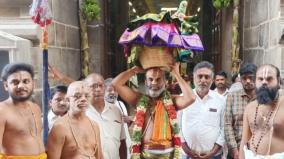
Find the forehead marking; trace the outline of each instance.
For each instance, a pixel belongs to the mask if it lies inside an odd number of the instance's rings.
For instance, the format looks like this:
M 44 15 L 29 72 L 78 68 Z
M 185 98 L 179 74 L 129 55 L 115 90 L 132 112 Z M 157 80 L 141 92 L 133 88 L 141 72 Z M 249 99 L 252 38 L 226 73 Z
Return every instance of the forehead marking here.
M 263 71 L 262 75 L 263 79 L 266 79 L 268 77 L 268 73 L 269 69 L 270 68 L 266 67 L 263 69 Z

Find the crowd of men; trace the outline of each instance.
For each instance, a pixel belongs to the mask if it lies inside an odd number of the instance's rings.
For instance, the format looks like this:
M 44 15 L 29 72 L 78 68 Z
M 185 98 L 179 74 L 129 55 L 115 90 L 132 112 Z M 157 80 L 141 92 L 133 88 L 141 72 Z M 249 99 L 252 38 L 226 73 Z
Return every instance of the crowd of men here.
M 43 145 L 42 134 L 42 119 L 40 107 L 31 101 L 34 88 L 34 71 L 31 65 L 23 63 L 13 63 L 6 65 L 2 71 L 1 76 L 5 89 L 9 94 L 9 98 L 0 103 L 0 159 L 43 159 L 47 158 L 52 159 L 125 159 L 136 153 L 142 159 L 167 159 L 178 158 L 173 147 L 179 146 L 179 134 L 181 138 L 182 159 L 220 159 L 224 158 L 233 159 L 261 159 L 265 158 L 284 159 L 284 118 L 282 114 L 284 110 L 284 99 L 279 92 L 281 81 L 279 69 L 272 64 L 265 64 L 258 67 L 253 64 L 248 63 L 241 66 L 239 74 L 234 76 L 234 82 L 229 89 L 227 74 L 223 71 L 215 73 L 214 66 L 209 62 L 203 61 L 195 65 L 193 72 L 193 79 L 194 89 L 191 88 L 191 84 L 184 80 L 180 74 L 178 62 L 172 66 L 170 71 L 180 88 L 182 94 L 170 95 L 167 90 L 167 82 L 165 71 L 159 68 L 152 68 L 145 70 L 136 66 L 121 73 L 113 79 L 104 79 L 102 75 L 95 73 L 90 74 L 83 80 L 75 81 L 64 75 L 54 68 L 51 68 L 51 72 L 58 81 L 64 81 L 65 85 L 58 85 L 52 90 L 50 102 L 50 110 L 48 115 L 49 127 L 49 133 L 47 145 Z M 138 73 L 145 73 L 145 91 L 143 92 L 130 88 L 127 84 L 128 80 Z M 128 114 L 125 104 L 117 99 L 118 95 L 130 106 L 136 107 L 138 115 L 133 119 Z M 132 141 L 129 135 L 131 131 L 137 132 Z M 138 149 L 131 149 L 131 144 L 138 147 Z M 214 82 L 216 89 L 210 89 Z M 176 121 L 179 128 L 174 127 Z M 134 128 L 128 127 L 134 124 Z M 135 140 L 141 140 L 138 144 Z

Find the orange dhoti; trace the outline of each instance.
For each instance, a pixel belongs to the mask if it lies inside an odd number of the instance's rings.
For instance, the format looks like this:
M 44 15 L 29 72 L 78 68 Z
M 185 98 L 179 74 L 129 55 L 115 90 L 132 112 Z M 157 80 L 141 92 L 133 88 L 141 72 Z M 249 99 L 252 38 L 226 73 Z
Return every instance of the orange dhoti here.
M 165 109 L 164 105 L 162 101 L 157 101 L 157 105 L 155 107 L 155 112 L 153 129 L 151 139 L 149 143 L 145 143 L 144 146 L 144 148 L 149 149 L 166 149 L 170 147 L 172 147 L 172 141 L 171 143 L 172 137 L 170 123 L 168 117 L 167 111 Z

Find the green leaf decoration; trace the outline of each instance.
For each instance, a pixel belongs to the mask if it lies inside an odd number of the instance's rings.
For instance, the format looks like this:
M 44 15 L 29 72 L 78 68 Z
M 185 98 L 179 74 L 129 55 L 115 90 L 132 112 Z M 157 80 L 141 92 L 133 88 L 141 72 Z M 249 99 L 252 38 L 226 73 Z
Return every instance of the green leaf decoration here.
M 179 125 L 177 123 L 172 126 L 172 130 L 174 134 L 178 134 L 180 131 Z
M 149 97 L 145 96 L 142 96 L 139 101 L 138 105 L 140 106 L 144 106 L 142 107 L 147 108 L 148 107 L 149 99 L 150 101 Z
M 158 22 L 173 23 L 179 26 L 181 25 L 181 21 L 177 18 L 172 18 L 169 12 L 162 12 L 158 14 L 150 13 L 144 15 L 131 21 L 128 25 L 129 32 L 148 22 Z
M 225 8 L 229 6 L 233 1 L 231 0 L 213 0 L 213 6 L 218 10 L 222 10 L 220 9 Z
M 141 66 L 140 62 L 139 61 L 139 54 L 142 52 L 143 48 L 142 46 L 134 46 L 131 48 L 131 52 L 129 58 L 128 56 L 128 61 L 127 61 L 130 68 L 134 66 L 134 65 Z
M 140 142 L 142 135 L 142 131 L 134 131 L 132 136 L 132 140 L 135 142 Z
M 82 4 L 82 10 L 83 14 L 89 22 L 93 21 L 95 19 L 99 20 L 100 18 L 100 9 L 99 5 L 98 0 L 84 0 L 84 2 Z

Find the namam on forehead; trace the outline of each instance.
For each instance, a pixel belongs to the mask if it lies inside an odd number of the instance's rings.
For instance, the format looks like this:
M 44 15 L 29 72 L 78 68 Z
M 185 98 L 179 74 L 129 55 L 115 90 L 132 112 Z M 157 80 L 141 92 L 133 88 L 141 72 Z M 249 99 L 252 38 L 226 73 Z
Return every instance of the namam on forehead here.
M 278 75 L 276 74 L 278 74 L 276 69 L 275 66 L 269 64 L 265 64 L 265 65 L 260 66 L 257 71 L 257 75 L 258 79 L 260 77 L 264 79 L 266 79 L 266 78 L 275 76 L 277 77 Z
M 88 87 L 87 87 L 85 82 L 83 81 L 76 81 L 72 83 L 68 86 L 67 95 L 68 96 L 72 96 L 77 93 L 88 92 Z

